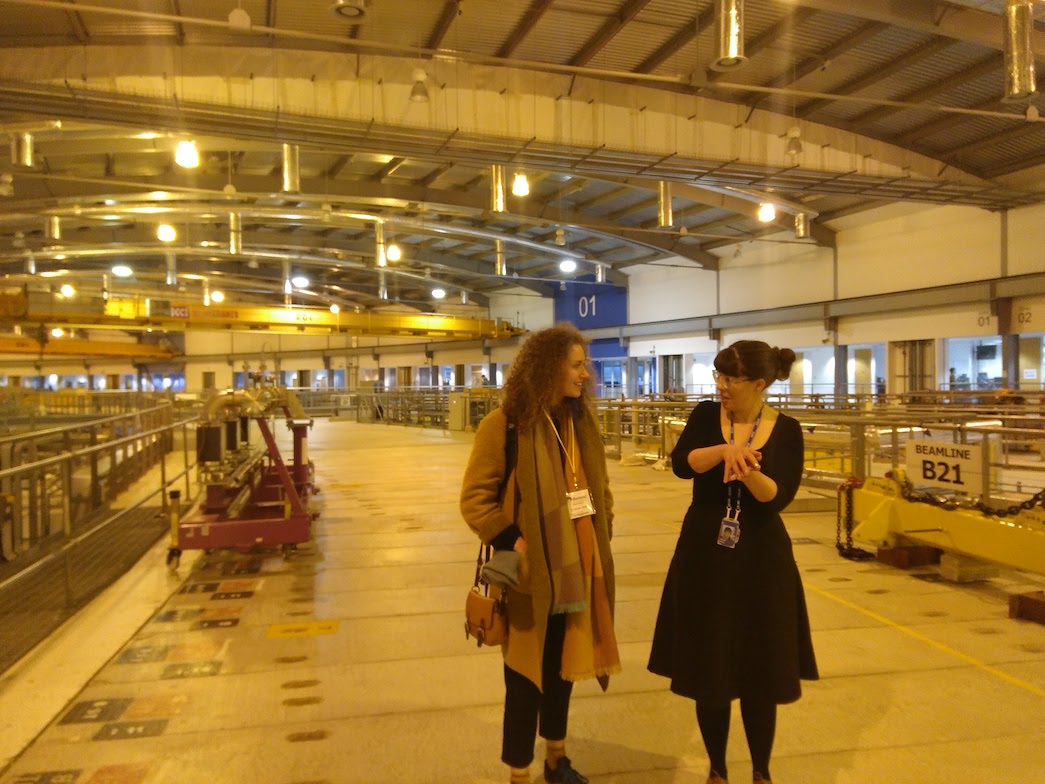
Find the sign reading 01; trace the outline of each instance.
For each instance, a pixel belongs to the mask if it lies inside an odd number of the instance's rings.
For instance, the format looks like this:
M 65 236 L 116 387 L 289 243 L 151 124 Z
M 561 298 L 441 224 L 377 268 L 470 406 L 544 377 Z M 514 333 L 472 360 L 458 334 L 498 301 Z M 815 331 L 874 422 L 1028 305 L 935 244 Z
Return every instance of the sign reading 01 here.
M 554 309 L 555 322 L 567 321 L 581 329 L 625 325 L 627 321 L 627 293 L 625 287 L 581 281 L 568 281 L 565 291 L 555 291 Z
M 983 443 L 967 444 L 921 440 L 909 440 L 906 445 L 906 466 L 908 477 L 914 484 L 943 488 L 972 495 L 983 494 Z

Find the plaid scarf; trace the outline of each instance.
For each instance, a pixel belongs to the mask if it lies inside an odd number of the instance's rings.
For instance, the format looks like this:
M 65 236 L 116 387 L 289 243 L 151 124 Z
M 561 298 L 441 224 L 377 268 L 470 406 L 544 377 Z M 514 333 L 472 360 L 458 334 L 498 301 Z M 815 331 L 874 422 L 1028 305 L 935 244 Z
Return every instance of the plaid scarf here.
M 566 613 L 567 617 L 561 676 L 570 681 L 606 676 L 621 669 L 602 564 L 591 515 L 571 520 L 566 495 L 568 487 L 588 488 L 573 421 L 569 417 L 560 423 L 558 436 L 550 420 L 544 417 L 534 429 L 535 454 L 548 459 L 536 459 L 542 530 L 548 555 L 553 594 L 552 614 Z

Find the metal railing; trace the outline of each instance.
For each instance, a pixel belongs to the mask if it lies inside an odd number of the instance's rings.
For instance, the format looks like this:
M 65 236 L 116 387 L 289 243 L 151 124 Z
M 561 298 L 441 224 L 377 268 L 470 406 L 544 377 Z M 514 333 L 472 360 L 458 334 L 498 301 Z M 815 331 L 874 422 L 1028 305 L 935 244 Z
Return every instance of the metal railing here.
M 0 672 L 7 668 L 105 586 L 125 572 L 169 527 L 167 493 L 172 487 L 184 485 L 183 496 L 191 499 L 194 450 L 190 445 L 189 420 L 175 420 L 170 403 L 133 413 L 90 422 L 0 438 L 0 452 L 4 459 L 0 474 Z

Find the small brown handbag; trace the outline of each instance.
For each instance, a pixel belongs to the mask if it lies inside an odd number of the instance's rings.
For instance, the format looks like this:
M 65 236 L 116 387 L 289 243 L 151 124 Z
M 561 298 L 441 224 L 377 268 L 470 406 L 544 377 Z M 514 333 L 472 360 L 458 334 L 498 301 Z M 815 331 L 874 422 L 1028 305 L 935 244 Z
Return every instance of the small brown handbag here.
M 485 562 L 489 560 L 491 548 L 486 545 L 484 554 L 484 545 L 480 544 L 473 587 L 469 591 L 466 598 L 465 621 L 466 638 L 476 637 L 478 647 L 485 645 L 501 645 L 506 641 L 508 629 L 507 618 L 507 601 L 504 592 L 497 598 L 489 596 L 489 585 L 480 586 L 480 572 Z

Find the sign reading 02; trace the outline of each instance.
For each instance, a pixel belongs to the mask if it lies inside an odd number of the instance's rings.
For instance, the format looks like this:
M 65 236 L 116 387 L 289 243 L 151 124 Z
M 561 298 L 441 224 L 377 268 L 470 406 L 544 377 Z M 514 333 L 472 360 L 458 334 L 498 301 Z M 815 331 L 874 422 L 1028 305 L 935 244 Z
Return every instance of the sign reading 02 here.
M 625 325 L 627 321 L 627 293 L 624 287 L 580 281 L 568 281 L 565 291 L 556 291 L 554 303 L 554 316 L 556 322 L 567 321 L 581 329 Z
M 983 443 L 967 444 L 921 440 L 909 440 L 906 445 L 906 466 L 908 478 L 915 484 L 943 488 L 972 495 L 981 495 L 983 490 Z

